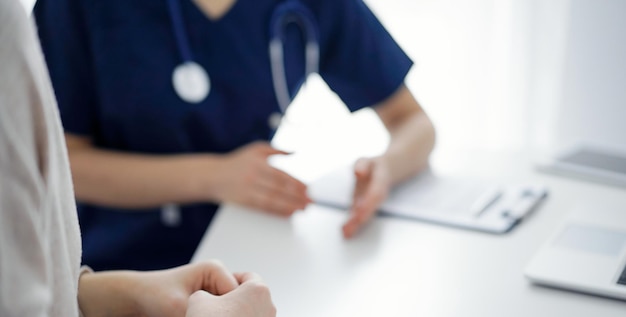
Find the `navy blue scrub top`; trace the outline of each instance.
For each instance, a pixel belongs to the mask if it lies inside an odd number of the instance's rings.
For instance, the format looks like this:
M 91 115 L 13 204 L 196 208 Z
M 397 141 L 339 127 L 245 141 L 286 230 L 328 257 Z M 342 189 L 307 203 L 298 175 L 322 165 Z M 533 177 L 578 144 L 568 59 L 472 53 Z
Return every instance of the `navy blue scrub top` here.
M 100 149 L 157 155 L 209 152 L 225 153 L 257 140 L 267 140 L 271 132 L 267 124 L 270 114 L 279 110 L 272 84 L 268 49 L 270 16 L 280 0 L 238 0 L 227 14 L 218 20 L 211 20 L 190 0 L 180 0 L 182 13 L 195 61 L 207 69 L 213 86 L 208 97 L 199 104 L 189 104 L 179 99 L 172 86 L 172 71 L 182 61 L 176 45 L 166 0 L 37 0 L 34 12 L 42 45 L 66 132 L 90 137 Z M 320 46 L 320 75 L 352 111 L 376 104 L 388 97 L 401 86 L 412 62 L 361 0 L 302 0 L 313 13 L 319 26 Z M 182 220 L 176 227 L 162 223 L 160 208 L 144 210 L 125 210 L 77 202 L 83 242 L 83 263 L 97 269 L 162 269 L 188 263 L 218 207 L 214 204 L 200 203 L 181 207 Z M 304 80 L 304 41 L 299 29 L 291 24 L 285 40 L 285 64 L 289 89 L 293 97 Z

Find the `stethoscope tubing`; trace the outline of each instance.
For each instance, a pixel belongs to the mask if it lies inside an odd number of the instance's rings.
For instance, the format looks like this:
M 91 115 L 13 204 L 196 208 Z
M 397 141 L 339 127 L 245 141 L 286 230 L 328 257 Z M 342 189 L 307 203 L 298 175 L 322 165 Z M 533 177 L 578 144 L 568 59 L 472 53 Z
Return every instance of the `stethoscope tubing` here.
M 287 108 L 292 101 L 287 84 L 286 73 L 284 65 L 284 49 L 283 42 L 284 30 L 291 24 L 295 24 L 303 31 L 306 42 L 305 47 L 305 79 L 312 73 L 318 72 L 319 66 L 319 41 L 314 17 L 310 10 L 298 0 L 289 0 L 276 8 L 270 20 L 270 27 L 269 31 L 270 35 L 269 52 L 272 74 L 273 84 L 277 100 L 281 113 L 286 113 Z
M 284 56 L 284 47 L 283 42 L 284 32 L 288 25 L 295 24 L 302 30 L 306 41 L 305 48 L 305 79 L 312 73 L 318 72 L 320 55 L 318 28 L 313 13 L 299 0 L 289 0 L 278 5 L 271 17 L 269 27 L 270 40 L 269 45 L 269 52 L 273 85 L 280 111 L 279 116 L 283 116 L 292 100 L 290 95 L 286 75 Z M 194 60 L 182 14 L 179 0 L 168 0 L 168 5 L 178 52 L 182 60 L 182 65 L 191 63 L 200 67 Z M 276 128 L 278 120 L 269 120 L 275 122 L 270 124 Z
M 181 10 L 179 0 L 168 0 L 169 11 L 172 22 L 173 28 L 174 33 L 178 51 L 182 58 L 183 62 L 190 62 L 194 61 L 192 52 L 187 35 L 188 34 L 184 24 Z

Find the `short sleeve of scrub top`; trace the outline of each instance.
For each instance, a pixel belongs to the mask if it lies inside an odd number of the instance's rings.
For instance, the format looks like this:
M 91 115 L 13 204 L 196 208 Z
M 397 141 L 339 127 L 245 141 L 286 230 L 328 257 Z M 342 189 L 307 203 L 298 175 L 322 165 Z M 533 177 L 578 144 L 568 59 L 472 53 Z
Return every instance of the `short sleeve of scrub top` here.
M 99 149 L 150 155 L 163 155 L 197 153 L 227 153 L 251 142 L 267 139 L 272 133 L 267 119 L 280 109 L 274 93 L 268 47 L 270 38 L 269 22 L 275 7 L 284 0 L 238 0 L 220 20 L 210 20 L 191 0 L 180 0 L 181 11 L 194 61 L 203 66 L 211 78 L 211 91 L 205 100 L 196 104 L 186 103 L 177 96 L 172 86 L 172 70 L 182 62 L 176 45 L 167 0 L 38 0 L 33 11 L 59 106 L 65 132 L 89 137 Z M 319 27 L 320 49 L 320 74 L 352 111 L 376 104 L 388 97 L 401 85 L 412 63 L 371 12 L 361 0 L 301 0 L 313 14 Z M 97 270 L 110 269 L 160 269 L 188 263 L 219 205 L 201 202 L 180 206 L 180 218 L 165 217 L 161 206 L 136 210 L 97 205 L 77 201 L 83 241 L 83 262 Z M 304 42 L 297 28 L 289 26 L 284 40 L 286 77 L 291 96 L 295 96 L 304 79 Z
M 320 74 L 332 90 L 333 89 L 352 112 L 362 108 L 375 105 L 389 97 L 403 84 L 405 78 L 413 63 L 410 59 L 394 40 L 367 6 L 360 0 L 344 0 L 342 1 L 319 1 L 326 3 L 333 3 L 334 9 L 320 11 L 319 18 L 322 40 Z

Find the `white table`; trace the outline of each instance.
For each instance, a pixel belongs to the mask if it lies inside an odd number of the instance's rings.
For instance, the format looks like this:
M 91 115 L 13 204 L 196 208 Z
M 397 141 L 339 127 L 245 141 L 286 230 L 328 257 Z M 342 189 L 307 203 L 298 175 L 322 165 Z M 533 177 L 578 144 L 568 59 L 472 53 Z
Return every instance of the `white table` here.
M 604 316 L 626 316 L 626 302 L 535 286 L 524 278 L 522 272 L 531 257 L 573 207 L 582 202 L 591 203 L 595 201 L 626 206 L 626 190 L 536 173 L 528 158 L 504 153 L 472 153 L 455 156 L 449 154 L 444 161 L 440 156 L 435 162 L 446 161 L 439 170 L 457 175 L 478 176 L 504 181 L 536 181 L 548 185 L 550 196 L 537 212 L 507 235 L 494 235 L 393 218 L 377 218 L 353 240 L 345 241 L 339 231 L 346 216 L 344 211 L 313 205 L 289 219 L 281 219 L 237 206 L 229 205 L 222 207 L 196 252 L 193 261 L 211 258 L 220 259 L 234 271 L 254 271 L 260 273 L 270 287 L 280 317 L 326 316 Z

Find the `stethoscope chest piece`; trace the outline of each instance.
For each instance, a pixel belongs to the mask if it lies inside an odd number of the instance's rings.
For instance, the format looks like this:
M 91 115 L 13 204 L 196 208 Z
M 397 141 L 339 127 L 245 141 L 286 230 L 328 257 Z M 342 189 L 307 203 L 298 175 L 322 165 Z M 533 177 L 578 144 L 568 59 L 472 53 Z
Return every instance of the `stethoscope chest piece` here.
M 178 96 L 183 100 L 189 103 L 198 103 L 206 99 L 211 89 L 210 80 L 208 75 L 204 68 L 194 62 L 188 61 L 177 66 L 174 71 L 172 77 L 173 86 Z
M 268 125 L 272 130 L 276 131 L 282 122 L 283 116 L 281 113 L 277 112 L 274 112 L 269 116 L 268 121 Z

